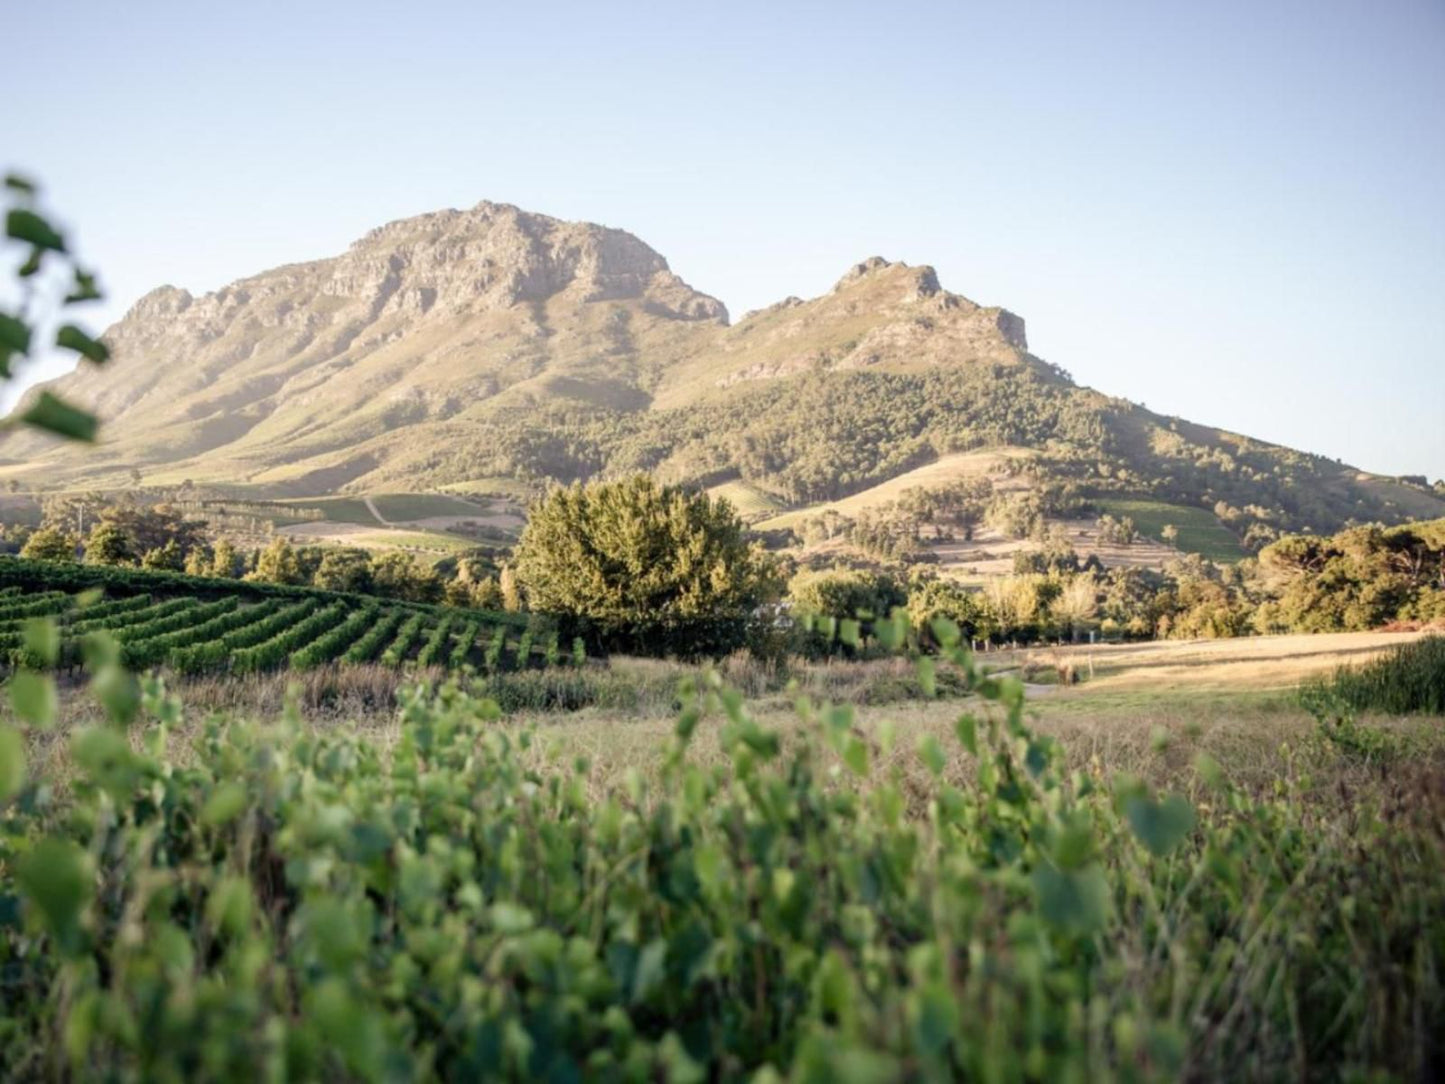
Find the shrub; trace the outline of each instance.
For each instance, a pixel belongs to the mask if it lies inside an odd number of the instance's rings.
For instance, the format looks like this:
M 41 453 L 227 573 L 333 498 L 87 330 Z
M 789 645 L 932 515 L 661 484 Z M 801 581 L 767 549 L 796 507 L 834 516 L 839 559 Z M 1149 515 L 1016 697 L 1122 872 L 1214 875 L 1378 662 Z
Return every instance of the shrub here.
M 1396 647 L 1384 656 L 1362 666 L 1339 668 L 1330 679 L 1306 686 L 1306 697 L 1326 693 L 1356 710 L 1401 714 L 1419 713 L 1445 714 L 1445 637 L 1433 635 Z
M 534 611 L 566 617 L 592 631 L 610 647 L 644 653 L 723 654 L 744 642 L 748 620 L 756 607 L 777 590 L 772 559 L 745 539 L 743 525 L 725 500 L 714 501 L 705 493 L 660 486 L 644 475 L 621 481 L 595 483 L 556 490 L 533 507 L 515 553 L 517 575 Z
M 539 762 L 530 737 L 496 725 L 497 706 L 450 685 L 405 692 L 394 744 L 346 729 L 205 722 L 175 763 L 160 742 L 137 747 L 108 725 L 75 736 L 73 783 L 59 801 L 7 760 L 0 851 L 1 1032 L 6 1072 L 18 1079 L 836 1079 L 1177 1080 L 1323 1078 L 1426 1079 L 1441 1062 L 1445 956 L 1445 851 L 1437 824 L 1361 796 L 1325 830 L 1294 779 L 1258 796 L 1201 767 L 1208 803 L 1064 770 L 1056 743 L 1025 726 L 1021 685 L 985 675 L 945 642 L 944 653 L 982 705 L 960 716 L 954 749 L 925 736 L 907 775 L 873 766 L 878 733 L 864 729 L 850 708 L 799 703 L 800 729 L 785 736 L 754 721 L 741 697 L 714 677 L 682 686 L 675 741 L 654 781 L 636 774 L 619 793 L 595 790 L 585 759 L 568 766 Z M 568 669 L 493 678 L 519 696 L 561 694 L 588 675 Z M 688 742 L 705 716 L 720 720 L 700 761 Z M 176 721 L 182 709 L 150 686 L 149 712 Z

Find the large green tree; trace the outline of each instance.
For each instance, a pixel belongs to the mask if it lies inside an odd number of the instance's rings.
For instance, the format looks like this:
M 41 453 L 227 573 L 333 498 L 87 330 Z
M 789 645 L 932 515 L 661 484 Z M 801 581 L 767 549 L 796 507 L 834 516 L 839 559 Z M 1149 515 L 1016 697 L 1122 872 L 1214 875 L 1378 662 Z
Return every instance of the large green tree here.
M 554 491 L 533 507 L 515 554 L 515 569 L 531 609 L 572 618 L 614 648 L 686 655 L 722 652 L 743 644 L 754 611 L 778 591 L 777 576 L 771 558 L 746 539 L 743 524 L 726 500 L 713 500 L 705 493 L 660 485 L 645 475 L 618 481 L 580 484 Z

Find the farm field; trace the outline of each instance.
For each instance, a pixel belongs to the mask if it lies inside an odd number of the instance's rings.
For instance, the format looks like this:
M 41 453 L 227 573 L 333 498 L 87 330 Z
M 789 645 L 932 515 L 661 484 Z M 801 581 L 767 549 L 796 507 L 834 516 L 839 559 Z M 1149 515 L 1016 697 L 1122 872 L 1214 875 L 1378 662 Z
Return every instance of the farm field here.
M 391 493 L 349 498 L 298 499 L 293 502 L 299 507 L 320 509 L 326 516 L 323 520 L 277 523 L 277 529 L 298 544 L 332 543 L 378 550 L 399 549 L 411 552 L 432 563 L 472 547 L 495 545 L 498 537 L 509 540 L 519 534 L 525 521 L 513 504 L 491 500 L 475 501 L 444 494 L 413 494 Z M 493 532 L 477 539 L 468 535 L 467 530 L 474 527 Z
M 1149 500 L 1106 499 L 1096 501 L 1103 512 L 1121 518 L 1126 516 L 1132 519 L 1140 533 L 1151 539 L 1162 542 L 1161 532 L 1166 525 L 1174 525 L 1178 531 L 1177 549 L 1187 552 L 1195 552 L 1217 563 L 1234 563 L 1246 556 L 1237 537 L 1206 509 Z
M 275 670 L 304 671 L 328 664 L 457 669 L 470 667 L 485 674 L 559 665 L 576 661 L 575 649 L 559 644 L 556 631 L 513 616 L 302 589 L 127 570 L 9 560 L 0 562 L 0 665 L 73 670 L 82 664 L 87 634 L 106 633 L 120 646 L 120 662 L 134 671 L 163 666 L 180 674 L 245 674 Z M 27 625 L 35 618 L 51 618 L 58 638 L 44 653 L 34 648 Z
M 776 515 L 784 509 L 785 505 L 778 499 L 743 481 L 732 481 L 708 488 L 708 492 L 713 498 L 726 498 L 742 519 L 746 522 L 753 522 Z

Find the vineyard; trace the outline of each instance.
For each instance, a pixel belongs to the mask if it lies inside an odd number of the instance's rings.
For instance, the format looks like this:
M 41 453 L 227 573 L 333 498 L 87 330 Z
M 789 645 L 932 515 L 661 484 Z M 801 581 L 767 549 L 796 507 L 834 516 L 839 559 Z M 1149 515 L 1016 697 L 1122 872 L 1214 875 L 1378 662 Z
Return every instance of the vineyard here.
M 331 663 L 346 665 L 377 663 L 394 667 L 436 667 L 492 673 L 584 662 L 581 643 L 562 645 L 557 630 L 511 614 L 456 609 L 292 587 L 125 569 L 9 559 L 0 562 L 0 664 L 7 668 L 53 666 L 64 671 L 80 665 L 87 636 L 104 632 L 120 645 L 122 663 L 134 670 L 163 666 L 184 674 L 225 672 L 249 673 L 287 668 L 303 670 Z M 58 648 L 39 656 L 25 630 L 35 618 L 50 618 L 58 635 Z

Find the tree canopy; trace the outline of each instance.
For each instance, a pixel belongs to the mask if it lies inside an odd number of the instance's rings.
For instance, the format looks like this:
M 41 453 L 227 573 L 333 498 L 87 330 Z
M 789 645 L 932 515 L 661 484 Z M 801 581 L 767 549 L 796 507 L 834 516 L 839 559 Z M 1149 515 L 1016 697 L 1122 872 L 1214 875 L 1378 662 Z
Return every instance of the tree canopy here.
M 515 554 L 515 570 L 531 609 L 572 618 L 614 647 L 692 654 L 727 650 L 742 644 L 752 613 L 779 589 L 772 559 L 745 539 L 744 526 L 726 500 L 713 500 L 705 493 L 661 485 L 641 474 L 620 481 L 579 484 L 555 490 L 533 507 Z

